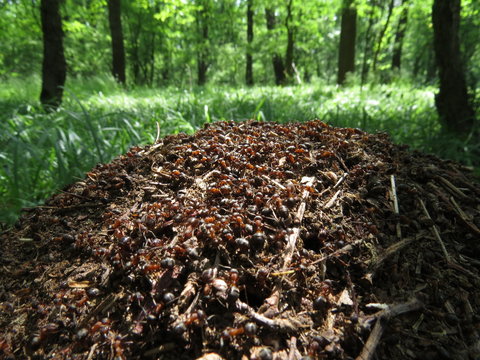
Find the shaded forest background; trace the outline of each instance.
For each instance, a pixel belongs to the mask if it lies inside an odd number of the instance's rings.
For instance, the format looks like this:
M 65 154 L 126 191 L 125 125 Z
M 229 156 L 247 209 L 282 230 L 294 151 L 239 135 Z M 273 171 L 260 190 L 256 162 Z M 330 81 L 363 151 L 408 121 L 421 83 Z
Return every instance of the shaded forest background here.
M 480 2 L 472 0 L 455 1 L 435 0 L 334 0 L 330 1 L 266 0 L 129 0 L 2 0 L 0 4 L 0 57 L 1 99 L 0 172 L 1 222 L 13 221 L 21 207 L 39 203 L 55 189 L 79 177 L 97 162 L 105 162 L 132 145 L 153 142 L 156 137 L 181 131 L 193 132 L 207 122 L 225 119 L 243 120 L 248 118 L 284 122 L 319 118 L 334 125 L 360 127 L 369 131 L 388 131 L 395 141 L 462 162 L 469 166 L 478 166 L 478 90 L 480 78 Z
M 126 63 L 127 84 L 134 85 L 163 86 L 167 85 L 190 86 L 195 83 L 202 85 L 206 83 L 235 85 L 244 84 L 301 83 L 320 79 L 331 83 L 338 79 L 337 64 L 347 61 L 350 57 L 345 51 L 339 59 L 339 43 L 342 26 L 346 27 L 345 36 L 353 43 L 355 55 L 351 64 L 346 65 L 362 83 L 375 82 L 387 83 L 400 77 L 422 84 L 431 84 L 437 80 L 431 14 L 433 1 L 406 0 L 348 1 L 342 0 L 301 2 L 297 0 L 270 1 L 254 0 L 228 0 L 222 1 L 204 0 L 186 1 L 176 0 L 160 1 L 154 0 L 116 1 L 96 0 L 70 1 L 44 0 L 45 6 L 50 9 L 57 2 L 60 6 L 61 20 L 65 36 L 64 45 L 69 77 L 88 77 L 112 71 L 111 30 L 121 32 L 115 47 L 124 42 Z M 3 0 L 1 4 L 2 49 L 0 75 L 5 76 L 23 76 L 39 73 L 42 61 L 42 37 L 40 1 L 30 0 Z M 468 82 L 471 88 L 476 88 L 480 74 L 478 43 L 479 12 L 480 4 L 471 0 L 462 0 L 461 7 L 460 40 L 463 60 L 466 65 Z M 116 16 L 120 16 L 121 22 L 111 25 Z M 272 68 L 272 59 L 276 61 L 278 68 Z M 252 66 L 251 73 L 245 71 L 248 64 Z

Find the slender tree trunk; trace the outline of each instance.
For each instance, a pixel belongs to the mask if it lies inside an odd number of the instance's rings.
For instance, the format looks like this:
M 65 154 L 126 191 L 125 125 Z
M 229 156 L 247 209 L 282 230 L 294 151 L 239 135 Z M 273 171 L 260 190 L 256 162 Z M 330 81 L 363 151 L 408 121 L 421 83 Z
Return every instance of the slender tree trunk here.
M 254 85 L 253 70 L 253 62 L 252 49 L 251 49 L 254 36 L 254 32 L 253 28 L 254 24 L 253 19 L 254 14 L 253 9 L 253 0 L 247 0 L 247 41 L 246 64 L 246 83 L 249 87 Z
M 112 55 L 112 74 L 117 81 L 123 84 L 126 82 L 125 67 L 125 56 L 124 43 L 121 19 L 121 0 L 108 0 L 108 7 L 109 23 L 111 35 Z
M 354 72 L 355 62 L 355 51 L 356 29 L 356 21 L 357 11 L 352 5 L 352 0 L 344 0 L 342 11 L 341 28 L 338 60 L 337 84 L 341 85 L 345 83 L 347 72 Z
M 439 92 L 436 96 L 436 107 L 443 125 L 446 130 L 462 135 L 468 134 L 471 130 L 474 123 L 474 112 L 469 100 L 463 65 L 461 60 L 459 34 L 460 14 L 461 3 L 460 0 L 434 0 L 432 11 L 432 18 L 434 34 L 434 47 L 438 69 L 440 84 Z
M 200 38 L 200 44 L 199 48 L 197 52 L 197 84 L 201 86 L 205 85 L 207 80 L 207 71 L 209 67 L 208 52 L 209 29 L 208 24 L 208 10 L 205 3 L 202 8 L 197 12 L 197 27 L 199 32 Z
M 152 86 L 154 82 L 155 72 L 155 60 L 156 40 L 156 34 L 154 31 L 151 35 L 149 50 L 149 66 L 148 83 L 151 87 Z
M 404 0 L 402 2 L 402 6 L 404 6 L 400 15 L 400 18 L 397 27 L 394 40 L 392 59 L 391 68 L 392 70 L 401 68 L 401 59 L 403 43 L 404 38 L 408 19 L 408 7 L 404 5 L 406 5 L 408 1 Z
M 162 60 L 163 58 L 163 64 L 162 68 L 161 73 L 162 80 L 165 85 L 170 80 L 171 60 L 171 55 L 169 50 L 168 52 L 168 47 L 167 47 L 163 49 L 163 55 Z
M 374 54 L 372 66 L 373 71 L 375 71 L 377 66 L 378 61 L 378 57 L 381 49 L 383 39 L 388 28 L 393 10 L 394 2 L 394 0 L 391 0 L 388 9 L 387 18 L 385 24 L 380 33 L 378 41 L 376 50 Z
M 369 55 L 372 49 L 370 44 L 372 43 L 371 38 L 371 32 L 374 22 L 374 11 L 372 8 L 369 14 L 369 19 L 367 28 L 365 33 L 364 50 L 362 63 L 361 78 L 361 86 L 363 86 L 367 79 L 369 67 L 368 61 L 369 57 Z
M 285 69 L 282 57 L 275 50 L 272 55 L 272 61 L 275 77 L 275 81 L 276 85 L 284 85 L 286 82 Z M 275 12 L 273 8 L 266 8 L 265 11 L 267 30 L 272 31 L 276 28 L 276 17 Z
M 206 56 L 203 52 L 199 52 L 197 55 L 197 83 L 200 87 L 201 86 L 205 85 L 207 80 L 207 72 L 209 65 L 206 60 Z
M 40 98 L 41 102 L 46 109 L 56 109 L 61 104 L 63 93 L 63 88 L 66 78 L 66 62 L 64 54 L 63 41 L 63 32 L 59 6 L 59 0 L 42 0 L 40 5 L 41 9 L 41 20 L 43 36 L 43 44 L 42 87 Z
M 292 17 L 292 10 L 293 0 L 289 0 L 287 6 L 287 14 L 285 22 L 286 27 L 287 31 L 287 45 L 285 57 L 285 72 L 289 80 L 293 79 L 295 72 L 293 58 L 294 60 L 294 48 L 295 32 L 293 26 L 291 25 Z
M 142 19 L 141 14 L 134 14 L 135 18 L 127 19 L 128 20 L 126 23 L 129 28 L 129 36 L 128 43 L 130 44 L 129 51 L 129 63 L 132 70 L 133 80 L 135 84 L 141 84 L 140 74 L 141 70 L 140 47 L 140 40 Z

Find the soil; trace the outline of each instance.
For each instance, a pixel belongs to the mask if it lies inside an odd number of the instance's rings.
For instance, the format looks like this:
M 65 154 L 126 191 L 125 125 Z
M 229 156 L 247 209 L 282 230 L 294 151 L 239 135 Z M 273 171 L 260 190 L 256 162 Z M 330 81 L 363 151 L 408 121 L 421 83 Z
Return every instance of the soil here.
M 16 226 L 1 234 L 0 315 L 0 357 L 6 359 L 285 359 L 480 359 L 480 291 L 480 187 L 467 168 L 390 143 L 387 134 L 368 134 L 356 129 L 331 127 L 319 121 L 283 125 L 250 121 L 213 123 L 193 135 L 169 136 L 143 148 L 136 147 L 109 163 L 96 166 L 84 179 L 63 189 L 41 206 L 25 210 Z

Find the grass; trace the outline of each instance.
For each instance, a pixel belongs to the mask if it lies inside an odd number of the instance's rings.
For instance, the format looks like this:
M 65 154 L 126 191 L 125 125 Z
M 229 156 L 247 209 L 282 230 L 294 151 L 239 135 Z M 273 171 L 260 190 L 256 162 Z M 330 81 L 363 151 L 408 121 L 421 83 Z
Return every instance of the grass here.
M 0 86 L 0 223 L 12 223 L 17 218 L 21 207 L 37 205 L 64 185 L 79 179 L 97 163 L 110 161 L 113 157 L 125 152 L 130 146 L 153 143 L 156 135 L 156 124 L 160 124 L 161 136 L 180 132 L 193 133 L 207 122 L 232 119 L 240 121 L 253 118 L 263 121 L 287 122 L 320 119 L 335 126 L 357 127 L 370 132 L 387 131 L 395 142 L 408 144 L 413 148 L 474 165 L 473 150 L 478 153 L 480 145 L 454 139 L 442 134 L 434 108 L 434 88 L 413 88 L 406 85 L 366 87 L 353 86 L 341 89 L 334 86 L 308 85 L 281 88 L 270 86 L 248 88 L 212 87 L 188 89 L 167 88 L 155 89 L 142 88 L 127 90 L 120 88 L 110 77 L 99 77 L 86 80 L 70 80 L 66 86 L 63 106 L 57 112 L 45 114 L 37 102 L 40 79 L 10 80 Z

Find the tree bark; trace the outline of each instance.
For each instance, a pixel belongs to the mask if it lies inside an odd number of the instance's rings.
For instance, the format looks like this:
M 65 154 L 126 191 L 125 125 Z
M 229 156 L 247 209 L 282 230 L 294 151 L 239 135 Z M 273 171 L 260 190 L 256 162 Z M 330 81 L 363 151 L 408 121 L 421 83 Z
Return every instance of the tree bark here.
M 275 50 L 272 55 L 272 61 L 274 72 L 276 85 L 283 85 L 286 83 L 285 68 L 282 57 Z M 267 30 L 272 31 L 276 28 L 276 19 L 275 10 L 272 8 L 266 8 L 265 11 Z
M 344 0 L 342 11 L 341 28 L 338 60 L 338 67 L 337 84 L 343 85 L 346 79 L 346 74 L 349 72 L 354 72 L 355 64 L 355 52 L 356 30 L 356 21 L 357 11 L 352 5 L 352 0 Z
M 112 56 L 112 74 L 116 80 L 122 84 L 126 84 L 125 65 L 125 55 L 123 33 L 121 19 L 121 0 L 108 0 L 108 7 L 109 25 L 111 34 Z
M 459 32 L 461 0 L 434 0 L 432 11 L 432 18 L 434 34 L 434 47 L 440 84 L 439 91 L 435 98 L 436 106 L 442 124 L 446 130 L 461 135 L 465 135 L 470 132 L 474 123 L 474 111 L 472 106 L 469 101 L 464 71 L 460 51 Z
M 402 2 L 402 6 L 404 6 L 400 15 L 400 18 L 397 27 L 394 40 L 392 59 L 391 68 L 393 70 L 401 68 L 401 59 L 403 44 L 403 42 L 405 35 L 408 18 L 408 7 L 404 5 L 406 5 L 408 1 L 404 0 Z
M 247 0 L 247 41 L 246 64 L 246 83 L 249 87 L 254 85 L 253 70 L 253 62 L 252 49 L 251 49 L 254 36 L 254 32 L 253 28 L 254 24 L 253 19 L 254 14 L 253 9 L 253 0 Z
M 40 98 L 42 105 L 47 109 L 56 109 L 61 104 L 63 93 L 63 89 L 66 78 L 66 62 L 64 54 L 63 41 L 63 32 L 59 6 L 59 0 L 42 0 L 40 5 L 41 15 L 41 21 L 43 36 L 43 47 L 42 82 L 42 88 Z

